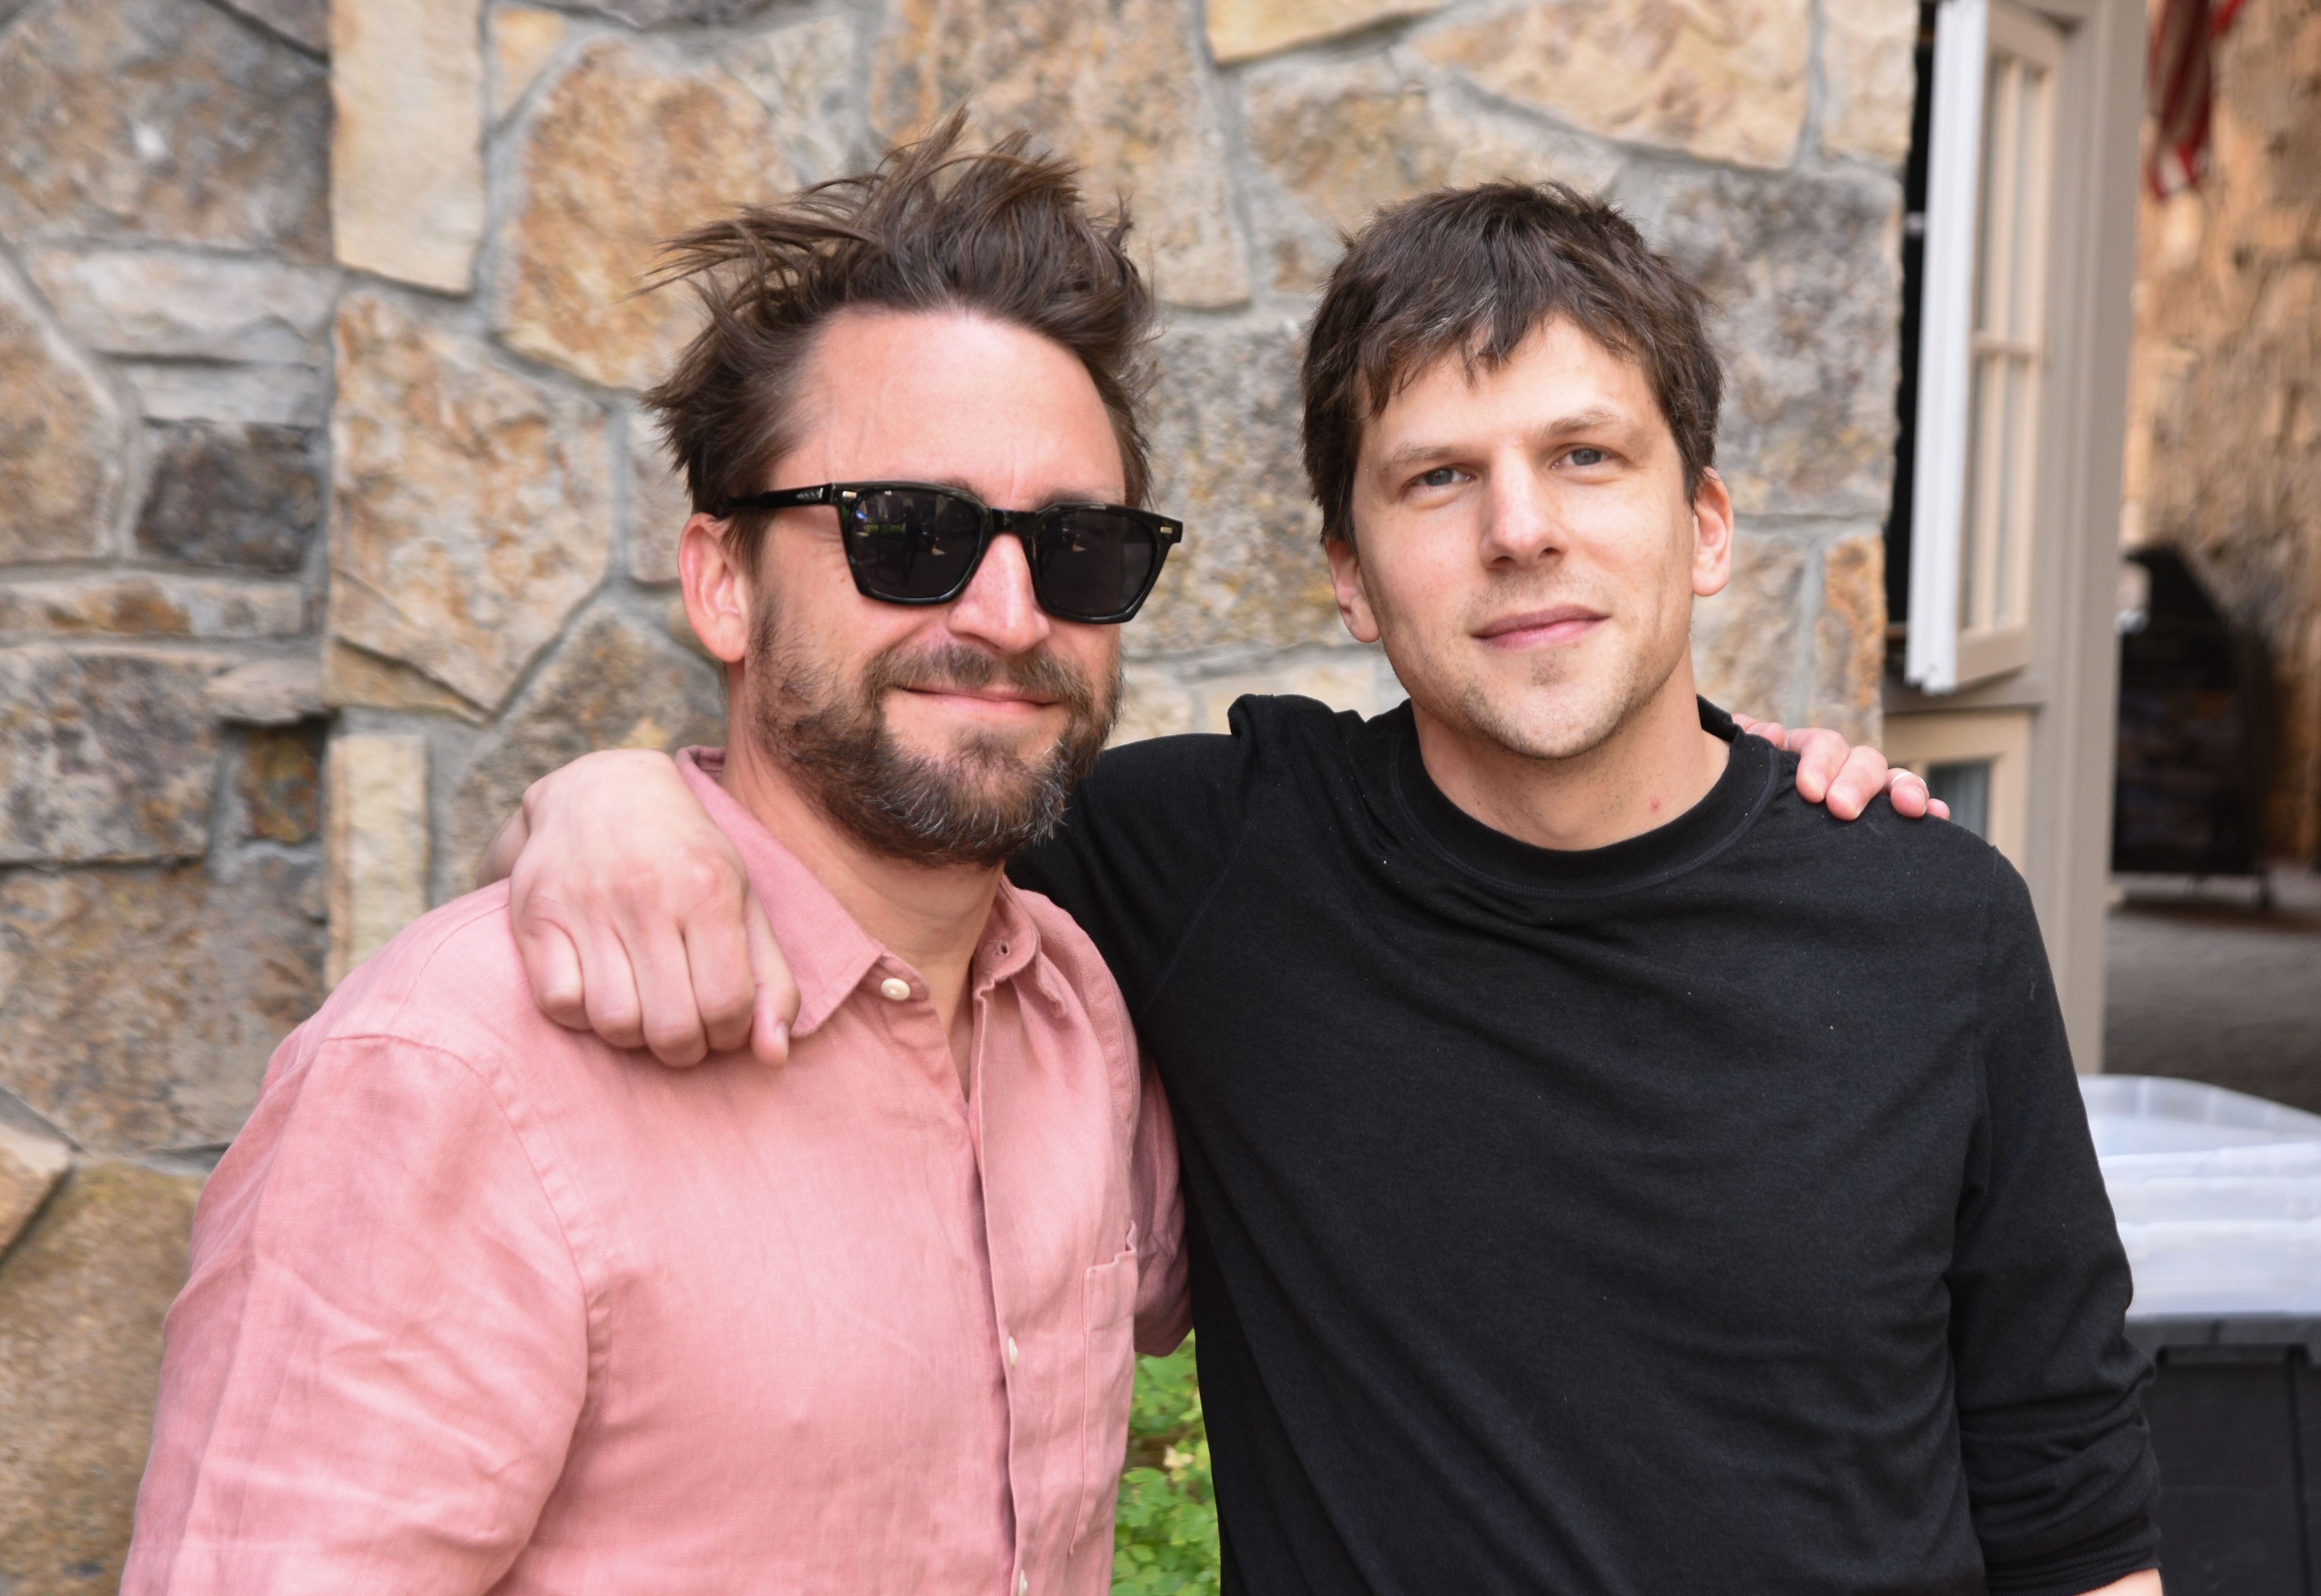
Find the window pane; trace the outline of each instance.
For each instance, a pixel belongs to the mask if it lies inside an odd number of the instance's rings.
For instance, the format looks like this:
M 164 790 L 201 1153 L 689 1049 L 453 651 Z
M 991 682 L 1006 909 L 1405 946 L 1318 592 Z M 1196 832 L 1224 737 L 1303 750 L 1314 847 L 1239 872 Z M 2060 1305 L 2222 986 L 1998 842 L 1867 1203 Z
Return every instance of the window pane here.
M 2013 358 L 2001 357 L 1993 361 L 1993 376 L 2002 394 L 1994 502 L 1987 555 L 1990 585 L 1990 624 L 2002 625 L 2011 621 L 2010 606 L 2013 599 L 2007 576 L 2021 497 L 2018 476 L 2027 467 L 2023 432 L 2029 418 L 2023 404 L 2025 384 L 2022 364 Z
M 1993 763 L 1992 759 L 1933 764 L 1925 773 L 1930 796 L 1949 804 L 1951 821 L 1986 840 L 1989 839 L 1990 788 Z

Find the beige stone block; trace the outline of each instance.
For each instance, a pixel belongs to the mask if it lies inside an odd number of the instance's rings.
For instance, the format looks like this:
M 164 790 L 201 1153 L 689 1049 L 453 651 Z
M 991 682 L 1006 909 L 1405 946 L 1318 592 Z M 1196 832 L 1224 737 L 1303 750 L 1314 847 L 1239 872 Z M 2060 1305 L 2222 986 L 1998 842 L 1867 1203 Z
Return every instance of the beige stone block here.
M 493 52 L 493 119 L 504 119 L 526 93 L 568 36 L 570 25 L 560 13 L 509 5 L 491 13 L 490 35 Z
M 309 656 L 303 657 L 253 660 L 220 675 L 209 683 L 205 697 L 210 711 L 219 721 L 257 726 L 286 726 L 325 714 L 320 657 Z
M 1812 0 L 1633 0 L 1611 5 L 1591 0 L 1534 0 L 1448 24 L 1421 39 L 1420 47 L 1432 59 L 1458 67 L 1491 92 L 1552 114 L 1583 131 L 1740 165 L 1770 168 L 1787 166 L 1796 150 L 1806 109 L 1812 25 Z
M 127 441 L 125 423 L 106 384 L 86 357 L 71 347 L 42 313 L 28 288 L 0 261 L 0 561 L 90 558 L 103 553 L 122 495 Z
M 331 125 L 326 68 L 318 61 L 198 0 L 66 0 L 31 8 L 0 40 L 0 232 L 19 244 L 44 239 L 147 240 L 279 254 L 294 261 L 318 263 L 330 257 L 324 168 Z
M 340 639 L 415 668 L 478 705 L 495 705 L 605 573 L 610 551 L 610 463 L 602 412 L 497 367 L 480 348 L 374 294 L 350 294 L 342 302 L 337 328 L 339 390 L 332 421 L 335 479 L 329 629 Z
M 1092 197 L 1124 189 L 1132 195 L 1141 248 L 1151 250 L 1158 291 L 1175 304 L 1210 307 L 1241 304 L 1251 291 L 1246 249 L 1228 184 L 1223 120 L 1213 83 L 1197 52 L 1189 0 L 1160 0 L 1115 8 L 1072 0 L 906 0 L 877 49 L 871 92 L 881 128 L 897 138 L 924 130 L 955 104 L 972 101 L 980 130 L 989 138 L 1018 126 L 1088 167 Z
M 1821 612 L 1815 621 L 1813 702 L 1807 712 L 1808 723 L 1841 731 L 1852 743 L 1875 742 L 1879 732 L 1886 648 L 1886 607 L 1883 537 L 1867 530 L 1834 542 L 1825 553 Z
M 10 873 L 0 884 L 0 1083 L 87 1150 L 121 1154 L 222 1144 L 236 1134 L 253 1103 L 269 1053 L 321 1001 L 322 931 L 310 909 L 311 863 L 278 857 L 247 858 L 231 881 L 199 866 Z
M 4 1255 L 63 1177 L 71 1162 L 71 1149 L 61 1142 L 0 1122 L 0 1255 Z
M 867 168 L 877 155 L 859 131 L 866 125 L 856 62 L 856 23 L 852 17 L 838 15 L 816 19 L 737 42 L 719 57 L 720 64 L 752 91 L 767 110 L 773 143 L 787 155 L 799 182 L 821 181 Z
M 1209 0 L 1205 12 L 1211 53 L 1219 63 L 1229 63 L 1335 37 L 1388 22 L 1428 14 L 1442 8 L 1448 0 Z
M 1196 729 L 1197 694 L 1166 667 L 1131 667 L 1124 670 L 1119 711 L 1107 747 L 1162 736 L 1189 732 Z
M 336 272 L 267 258 L 198 253 L 187 250 L 131 250 L 55 247 L 28 251 L 30 272 L 65 327 L 89 347 L 111 353 L 177 358 L 292 363 L 320 362 L 338 290 Z
M 716 674 L 701 657 L 675 648 L 647 623 L 609 609 L 586 616 L 522 695 L 482 739 L 458 782 L 443 821 L 445 887 L 467 891 L 483 852 L 532 781 L 584 753 L 608 748 L 673 748 L 724 743 L 725 717 Z
M 1555 178 L 1592 193 L 1608 187 L 1618 175 L 1619 156 L 1603 145 L 1472 112 L 1427 77 L 1374 59 L 1341 66 L 1286 66 L 1258 70 L 1245 81 L 1249 142 L 1270 175 L 1322 224 L 1312 230 L 1272 229 L 1277 286 L 1296 292 L 1316 289 L 1338 254 L 1340 234 L 1357 231 L 1381 207 L 1437 187 L 1506 178 L 1533 183 Z
M 631 416 L 627 430 L 628 494 L 628 542 L 631 576 L 639 582 L 658 585 L 678 580 L 678 552 L 681 534 L 692 511 L 684 475 L 671 467 L 656 428 L 642 415 Z
M 58 637 L 105 635 L 211 639 L 257 639 L 297 636 L 305 630 L 306 600 L 303 589 L 294 582 L 261 582 L 140 573 L 132 575 L 0 583 L 0 634 Z
M 1898 180 L 1858 170 L 1770 177 L 1731 172 L 1684 173 L 1640 200 L 1637 217 L 1646 231 L 1707 293 L 1713 307 L 1709 331 L 1725 364 L 1726 384 L 1716 461 L 1742 514 L 1882 517 L 1890 506 L 1900 300 L 1898 242 L 1901 195 Z
M 0 650 L 0 865 L 195 857 L 206 849 L 217 740 L 203 699 L 206 682 L 231 661 L 200 655 L 151 653 L 123 648 L 68 648 L 39 644 Z
M 610 36 L 595 41 L 542 95 L 528 122 L 522 159 L 524 200 L 511 226 L 499 283 L 498 325 L 508 346 L 607 386 L 642 390 L 660 379 L 700 323 L 696 302 L 682 288 L 636 295 L 658 263 L 660 244 L 683 231 L 719 219 L 741 204 L 768 201 L 794 186 L 793 173 L 756 98 L 721 68 L 684 65 L 647 41 Z
M 1286 647 L 1336 640 L 1342 633 L 1298 450 L 1297 327 L 1286 320 L 1225 325 L 1181 325 L 1166 334 L 1158 348 L 1160 376 L 1150 413 L 1155 508 L 1186 522 L 1186 540 L 1170 557 L 1153 594 L 1123 639 L 1133 660 L 1233 643 Z
M 478 724 L 488 717 L 482 708 L 412 667 L 332 639 L 323 639 L 321 689 L 327 708 L 358 707 L 441 712 Z
M 205 421 L 232 425 L 311 428 L 321 426 L 328 417 L 331 402 L 330 378 L 321 367 L 299 365 L 246 364 L 242 365 L 146 361 L 124 358 L 114 361 L 114 368 L 132 385 L 144 416 L 152 421 Z
M 1193 683 L 1200 705 L 1197 730 L 1220 733 L 1229 730 L 1229 712 L 1237 699 L 1249 694 L 1300 696 L 1317 700 L 1334 711 L 1350 712 L 1369 718 L 1399 701 L 1400 692 L 1381 693 L 1381 679 L 1392 683 L 1379 650 L 1348 648 L 1339 657 L 1318 660 L 1294 657 L 1261 669 L 1205 678 Z
M 131 1534 L 135 1496 L 150 1441 L 165 1312 L 187 1277 L 187 1238 L 201 1178 L 161 1174 L 124 1163 L 101 1162 L 77 1169 L 0 1273 L 0 1586 L 23 1596 L 97 1595 L 116 1590 Z
M 1803 702 L 1800 652 L 1801 606 L 1808 562 L 1807 547 L 1793 536 L 1752 532 L 1744 527 L 1736 540 L 1732 577 L 1720 594 L 1695 602 L 1692 629 L 1694 669 L 1700 694 L 1726 710 L 1793 724 Z
M 484 94 L 479 0 L 334 0 L 331 7 L 332 99 L 335 112 L 331 147 L 332 220 L 337 259 L 350 267 L 455 295 L 468 293 L 486 219 L 482 147 Z
M 327 833 L 329 939 L 325 979 L 332 986 L 428 909 L 432 859 L 428 794 L 428 750 L 424 738 L 413 735 L 346 735 L 333 739 L 329 748 Z
M 1917 24 L 1916 7 L 1898 0 L 1824 0 L 1823 75 L 1825 86 L 1822 144 L 1832 154 L 1853 155 L 1898 169 L 1907 158 L 1916 87 L 1914 59 Z

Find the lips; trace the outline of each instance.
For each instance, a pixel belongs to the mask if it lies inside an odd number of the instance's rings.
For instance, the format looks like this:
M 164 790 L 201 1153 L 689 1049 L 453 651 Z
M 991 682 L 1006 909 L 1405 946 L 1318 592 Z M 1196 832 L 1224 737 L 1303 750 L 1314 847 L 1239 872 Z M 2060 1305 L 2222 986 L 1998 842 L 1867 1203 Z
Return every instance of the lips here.
M 919 694 L 964 698 L 1000 704 L 1020 704 L 1029 707 L 1045 707 L 1058 702 L 1055 698 L 1014 690 L 1000 685 L 969 686 L 954 684 L 934 682 L 902 685 L 902 690 Z
M 1475 630 L 1473 635 L 1481 640 L 1509 646 L 1567 641 L 1580 636 L 1606 617 L 1601 612 L 1581 604 L 1561 604 L 1500 618 Z

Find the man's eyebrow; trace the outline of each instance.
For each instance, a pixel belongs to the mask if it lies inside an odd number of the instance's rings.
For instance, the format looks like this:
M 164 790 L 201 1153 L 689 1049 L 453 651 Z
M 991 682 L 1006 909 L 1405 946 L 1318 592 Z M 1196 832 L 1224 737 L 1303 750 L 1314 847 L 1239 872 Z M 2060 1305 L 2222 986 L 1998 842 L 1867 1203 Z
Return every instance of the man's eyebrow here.
M 1549 439 L 1606 425 L 1625 424 L 1628 418 L 1620 411 L 1600 406 L 1577 411 L 1542 424 L 1532 431 L 1534 438 Z M 1469 451 L 1464 444 L 1421 441 L 1405 444 L 1384 456 L 1379 462 L 1381 469 L 1393 471 L 1427 461 L 1452 458 Z
M 1069 490 L 1047 495 L 1040 504 L 1018 506 L 1000 505 L 992 508 L 1033 510 L 1061 503 L 1116 503 L 1122 502 L 1124 490 Z M 936 476 L 917 479 L 932 485 L 951 488 L 980 503 L 984 502 L 981 494 L 960 476 Z

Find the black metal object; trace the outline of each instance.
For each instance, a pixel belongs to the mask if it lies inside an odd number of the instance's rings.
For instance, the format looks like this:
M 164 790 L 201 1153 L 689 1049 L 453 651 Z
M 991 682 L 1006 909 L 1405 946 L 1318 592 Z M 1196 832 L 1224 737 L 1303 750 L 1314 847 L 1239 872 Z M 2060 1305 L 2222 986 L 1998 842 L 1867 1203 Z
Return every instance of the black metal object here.
M 2128 556 L 2149 575 L 2149 598 L 2142 613 L 2123 618 L 2112 868 L 2116 871 L 2205 875 L 2254 874 L 2259 774 L 2253 699 L 2264 689 L 2267 675 L 2253 645 L 2236 639 L 2185 562 L 2172 551 L 2153 549 Z
M 2314 1532 L 2321 1524 L 2321 1319 L 2247 1315 L 2129 1320 L 2128 1337 L 2155 1359 L 2155 1375 L 2143 1400 L 2161 1473 L 2161 1574 L 2168 1596 L 2321 1596 L 2321 1572 L 2315 1565 Z

